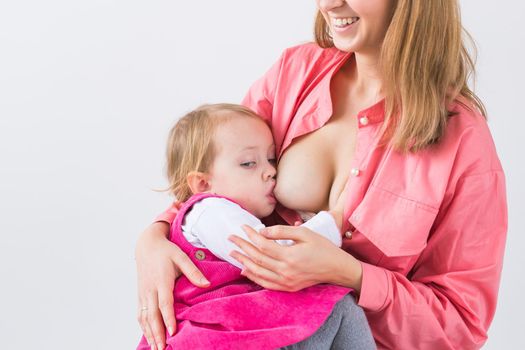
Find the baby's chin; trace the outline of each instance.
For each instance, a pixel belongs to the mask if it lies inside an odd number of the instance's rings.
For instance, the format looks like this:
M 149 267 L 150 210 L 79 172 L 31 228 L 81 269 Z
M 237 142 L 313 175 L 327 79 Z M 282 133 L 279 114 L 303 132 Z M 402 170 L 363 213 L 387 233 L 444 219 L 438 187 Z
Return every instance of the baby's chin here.
M 270 208 L 267 213 L 264 213 L 266 214 L 262 217 L 264 218 L 271 215 L 275 209 L 275 204 L 271 206 L 271 210 Z
M 256 216 L 260 219 L 267 217 L 272 214 L 274 210 L 276 205 L 274 204 L 272 205 L 270 205 L 260 210 L 255 216 Z

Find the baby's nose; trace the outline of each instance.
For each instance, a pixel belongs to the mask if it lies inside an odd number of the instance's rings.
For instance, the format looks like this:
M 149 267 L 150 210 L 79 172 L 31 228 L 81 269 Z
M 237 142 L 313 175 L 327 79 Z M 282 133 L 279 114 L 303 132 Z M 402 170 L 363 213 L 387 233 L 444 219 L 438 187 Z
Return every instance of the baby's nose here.
M 276 177 L 276 171 L 275 167 L 271 166 L 265 173 L 264 176 L 265 180 L 275 179 Z

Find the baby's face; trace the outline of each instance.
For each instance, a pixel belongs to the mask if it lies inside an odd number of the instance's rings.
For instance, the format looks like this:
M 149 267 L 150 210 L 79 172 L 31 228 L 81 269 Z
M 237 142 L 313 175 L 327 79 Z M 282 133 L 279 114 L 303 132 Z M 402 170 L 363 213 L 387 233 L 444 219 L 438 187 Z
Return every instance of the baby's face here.
M 234 200 L 255 216 L 261 218 L 269 215 L 274 210 L 276 202 L 273 192 L 275 186 L 276 168 L 275 147 L 270 129 L 262 120 L 243 116 L 239 116 L 219 125 L 216 130 L 214 137 L 214 143 L 216 150 L 216 155 L 210 171 L 210 192 L 227 197 Z

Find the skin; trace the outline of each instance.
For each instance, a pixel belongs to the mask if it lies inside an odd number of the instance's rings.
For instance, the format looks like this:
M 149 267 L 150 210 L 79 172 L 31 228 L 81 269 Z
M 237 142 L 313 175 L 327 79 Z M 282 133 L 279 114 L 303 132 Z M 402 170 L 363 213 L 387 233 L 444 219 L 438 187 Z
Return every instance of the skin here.
M 338 123 L 345 127 L 335 128 L 329 137 L 335 137 L 342 140 L 350 139 L 348 144 L 341 144 L 341 149 L 352 149 L 344 156 L 353 157 L 353 137 L 357 131 L 355 120 L 358 112 L 381 99 L 381 79 L 378 67 L 380 47 L 390 21 L 394 0 L 317 0 L 317 6 L 331 27 L 335 46 L 342 51 L 354 52 L 354 56 L 332 78 L 331 87 L 333 99 L 334 114 L 327 125 Z M 348 253 L 336 247 L 306 228 L 290 226 L 273 226 L 258 234 L 252 228 L 244 227 L 254 245 L 233 235 L 230 239 L 239 247 L 239 251 L 232 252 L 232 256 L 245 266 L 242 273 L 256 283 L 269 289 L 289 291 L 296 291 L 318 283 L 330 283 L 350 287 L 359 292 L 361 287 L 362 271 L 360 262 Z M 207 287 L 207 281 L 181 250 L 165 239 L 170 227 L 165 223 L 154 223 L 142 234 L 137 244 L 136 253 L 138 275 L 139 305 L 148 306 L 146 311 L 138 310 L 138 318 L 147 339 L 154 349 L 163 349 L 165 342 L 165 324 L 172 335 L 176 328 L 172 292 L 173 281 L 182 273 L 196 286 Z M 279 172 L 290 164 L 299 175 L 307 169 L 293 163 L 294 146 L 300 151 L 299 144 L 289 146 L 279 164 Z M 359 17 L 352 30 L 341 32 L 334 30 L 332 22 L 333 18 Z M 336 190 L 326 194 L 327 199 L 318 205 L 318 210 L 328 205 L 328 209 L 333 209 L 343 192 L 343 186 L 337 186 Z M 314 137 L 323 133 L 324 127 L 311 133 L 311 140 L 305 139 L 303 143 L 315 146 L 315 142 L 322 142 L 323 137 Z M 287 247 L 282 247 L 275 243 L 275 239 L 293 239 L 297 244 Z M 339 178 L 347 178 L 350 169 L 340 169 Z M 286 200 L 286 187 L 279 189 L 279 196 Z
M 276 202 L 273 192 L 275 186 L 276 168 L 275 147 L 270 129 L 262 120 L 240 116 L 218 126 L 214 138 L 214 144 L 218 150 L 209 174 L 206 178 L 206 191 L 193 188 L 194 192 L 209 192 L 231 198 L 248 211 L 259 218 L 265 217 L 271 214 L 275 208 Z
M 228 197 L 234 200 L 251 213 L 259 218 L 265 217 L 271 214 L 275 208 L 276 201 L 273 192 L 275 185 L 276 168 L 275 147 L 271 130 L 262 120 L 253 118 L 240 117 L 231 120 L 219 126 L 215 136 L 218 153 L 214 160 L 209 180 L 210 192 Z

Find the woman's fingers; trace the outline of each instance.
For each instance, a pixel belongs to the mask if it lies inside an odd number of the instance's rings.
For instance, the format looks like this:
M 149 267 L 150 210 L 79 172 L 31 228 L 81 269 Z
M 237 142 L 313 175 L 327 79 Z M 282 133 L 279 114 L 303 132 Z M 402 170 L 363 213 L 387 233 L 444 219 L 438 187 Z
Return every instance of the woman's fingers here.
M 270 270 L 277 271 L 281 264 L 279 260 L 281 254 L 279 250 L 283 248 L 273 241 L 270 241 L 260 235 L 249 226 L 243 226 L 248 236 L 255 244 L 255 245 L 235 235 L 230 236 L 229 240 L 239 247 L 254 263 Z
M 158 318 L 156 317 L 152 318 L 156 327 L 152 327 L 154 333 L 157 338 L 159 336 L 158 332 L 162 331 L 163 337 L 165 336 L 165 329 L 167 329 L 169 335 L 174 335 L 176 331 L 176 321 L 173 304 L 173 281 L 170 279 L 163 282 L 158 288 L 158 308 L 160 315 L 160 319 L 162 320 L 165 327 L 159 328 L 157 324 Z M 174 250 L 171 255 L 171 259 L 177 270 L 182 272 L 195 286 L 204 287 L 210 286 L 207 280 L 188 257 L 177 246 L 173 245 Z
M 138 319 L 145 336 L 152 349 L 161 350 L 165 348 L 166 334 L 166 328 L 170 334 L 174 334 L 176 329 L 176 321 L 173 306 L 173 283 L 180 276 L 181 272 L 196 286 L 207 287 L 209 283 L 184 252 L 178 247 L 166 239 L 168 225 L 157 225 L 153 224 L 145 231 L 137 244 L 136 255 L 138 279 L 138 286 L 140 301 Z
M 245 232 L 250 240 L 255 243 L 258 250 L 272 258 L 277 259 L 275 260 L 280 260 L 284 254 L 282 246 L 277 243 L 273 240 L 271 240 L 262 235 L 248 225 L 243 225 L 242 228 Z
M 251 277 L 255 277 L 258 279 L 263 279 L 270 282 L 278 284 L 281 278 L 278 274 L 270 270 L 265 268 L 253 261 L 247 256 L 236 251 L 232 251 L 230 254 L 233 258 L 240 262 L 244 267 L 243 271 L 240 273 L 248 277 L 247 273 L 249 273 Z
M 162 345 L 165 345 L 165 329 L 167 329 L 169 335 L 174 335 L 176 331 L 176 321 L 173 304 L 173 284 L 171 280 L 167 280 L 162 285 L 158 287 L 158 303 L 155 308 L 157 312 L 150 313 L 149 324 L 157 344 L 160 339 Z M 209 282 L 193 263 L 189 257 L 180 250 L 177 246 L 173 245 L 172 260 L 177 269 L 183 273 L 193 284 L 199 287 L 205 287 L 209 286 Z
M 256 265 L 248 258 L 239 253 L 240 252 L 232 252 L 232 256 L 237 255 L 237 260 L 242 261 L 244 268 L 241 273 L 244 276 L 248 278 L 255 283 L 266 289 L 293 292 L 302 289 L 296 284 L 292 285 L 281 275 L 260 267 L 261 266 Z
M 261 229 L 260 234 L 264 236 L 268 239 L 275 240 L 292 240 L 298 242 L 303 241 L 311 234 L 310 230 L 304 227 L 296 226 L 291 226 L 278 225 Z
M 160 311 L 158 307 L 158 303 L 157 298 L 155 293 L 151 293 L 148 297 L 146 309 L 145 311 L 146 315 L 147 324 L 151 331 L 152 339 L 149 343 L 152 350 L 163 350 L 165 343 L 165 330 Z
M 144 302 L 139 304 L 138 316 L 137 318 L 141 327 L 143 333 L 145 338 L 146 338 L 148 345 L 155 344 L 154 338 L 151 329 L 147 320 L 147 307 L 142 307 L 139 305 L 146 305 L 146 303 Z
M 173 261 L 180 270 L 190 281 L 194 285 L 198 287 L 205 288 L 209 286 L 210 282 L 206 279 L 202 273 L 195 265 L 188 256 L 184 253 L 177 246 L 177 251 L 173 257 Z
M 166 287 L 159 289 L 158 295 L 159 303 L 159 307 L 164 324 L 170 336 L 173 336 L 176 331 L 176 321 L 173 304 L 173 293 L 172 288 Z
M 254 273 L 249 270 L 243 270 L 242 275 L 246 277 L 255 283 L 266 289 L 272 290 L 289 291 L 287 288 L 280 284 L 263 278 L 260 276 Z
M 144 336 L 145 336 L 149 346 L 150 346 L 150 349 L 155 350 L 157 349 L 151 328 L 150 328 L 148 323 L 146 321 L 146 325 L 143 329 Z M 145 313 L 144 313 L 145 315 L 147 314 Z

